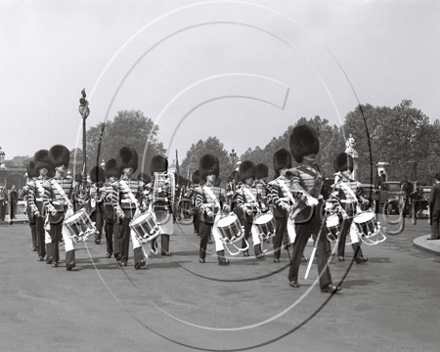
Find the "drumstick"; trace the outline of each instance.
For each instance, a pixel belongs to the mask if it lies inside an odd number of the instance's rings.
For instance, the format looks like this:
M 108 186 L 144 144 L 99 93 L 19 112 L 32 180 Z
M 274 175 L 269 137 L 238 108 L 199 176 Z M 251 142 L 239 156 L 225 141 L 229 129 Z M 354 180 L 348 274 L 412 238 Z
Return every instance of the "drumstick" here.
M 305 275 L 305 279 L 307 279 L 309 273 L 311 268 L 311 266 L 313 262 L 317 247 L 315 243 L 315 245 L 312 251 L 312 252 L 307 268 Z

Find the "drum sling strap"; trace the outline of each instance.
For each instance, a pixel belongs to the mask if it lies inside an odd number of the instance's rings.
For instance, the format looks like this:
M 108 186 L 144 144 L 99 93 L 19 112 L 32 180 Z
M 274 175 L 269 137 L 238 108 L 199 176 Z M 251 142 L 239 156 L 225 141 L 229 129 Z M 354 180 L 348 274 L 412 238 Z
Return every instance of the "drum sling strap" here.
M 348 193 L 355 201 L 356 199 L 356 206 L 358 205 L 357 198 L 350 186 L 345 182 L 341 181 L 340 180 L 339 184 L 341 188 L 342 190 L 343 188 L 344 193 Z
M 63 197 L 67 204 L 70 209 L 73 209 L 73 206 L 70 200 L 67 196 L 64 190 L 58 183 L 54 178 L 52 183 L 62 197 Z
M 244 187 L 243 188 L 244 193 L 246 193 L 246 198 L 250 198 L 252 200 L 250 201 L 255 203 L 258 210 L 259 210 L 258 204 L 257 200 L 253 194 L 248 188 Z
M 138 208 L 138 202 L 134 195 L 133 194 L 130 188 L 126 182 L 125 180 L 121 180 L 119 181 L 122 189 L 125 193 L 127 193 L 132 203 L 133 202 L 136 206 L 136 213 L 140 212 L 139 211 Z

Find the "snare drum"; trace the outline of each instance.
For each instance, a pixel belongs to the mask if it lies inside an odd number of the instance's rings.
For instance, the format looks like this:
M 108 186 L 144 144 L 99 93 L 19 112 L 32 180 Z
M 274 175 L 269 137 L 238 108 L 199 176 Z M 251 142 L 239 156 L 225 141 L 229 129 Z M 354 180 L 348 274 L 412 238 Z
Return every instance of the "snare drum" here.
M 381 231 L 381 230 L 374 218 L 375 214 L 370 211 L 362 212 L 356 215 L 353 221 L 360 233 L 362 242 L 368 245 L 375 245 L 382 242 L 386 240 L 386 238 Z
M 221 218 L 217 223 L 217 227 L 222 237 L 223 242 L 227 243 L 233 243 L 241 240 L 244 234 L 238 217 L 234 214 L 231 214 Z
M 338 215 L 334 214 L 329 216 L 328 216 L 326 220 L 326 227 L 328 231 L 327 237 L 331 242 L 336 241 L 337 241 L 338 236 L 340 227 Z
M 143 213 L 134 219 L 129 223 L 129 227 L 134 231 L 138 239 L 144 239 L 150 241 L 157 237 L 159 232 L 155 217 L 153 213 L 149 211 Z
M 258 228 L 260 239 L 261 237 L 264 241 L 265 240 L 269 239 L 275 235 L 276 231 L 276 222 L 274 217 L 273 214 L 269 213 L 264 213 L 266 214 L 257 215 L 254 219 L 253 224 Z
M 353 220 L 362 236 L 368 237 L 374 234 L 378 230 L 377 225 L 374 218 L 375 214 L 372 212 L 361 212 L 356 215 Z
M 93 226 L 92 222 L 85 209 L 81 209 L 65 220 L 64 224 L 67 228 L 71 234 L 71 237 L 79 237 L 83 236 L 88 230 L 93 232 Z

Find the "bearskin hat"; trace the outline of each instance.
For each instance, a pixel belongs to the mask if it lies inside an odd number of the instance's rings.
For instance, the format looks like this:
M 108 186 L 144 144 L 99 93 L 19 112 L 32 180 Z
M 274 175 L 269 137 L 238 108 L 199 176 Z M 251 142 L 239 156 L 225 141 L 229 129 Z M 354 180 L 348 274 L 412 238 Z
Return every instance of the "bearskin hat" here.
M 167 172 L 168 170 L 168 159 L 163 156 L 159 155 L 155 155 L 151 160 L 150 165 L 150 172 L 152 175 L 156 172 Z
M 35 171 L 38 175 L 41 168 L 46 168 L 48 171 L 52 169 L 52 165 L 50 164 L 49 157 L 49 151 L 45 149 L 44 149 L 37 151 L 34 155 L 34 159 Z
M 256 179 L 262 179 L 268 177 L 268 167 L 266 164 L 262 163 L 255 165 L 256 175 Z
M 70 160 L 70 153 L 68 149 L 63 145 L 56 145 L 49 149 L 49 154 L 48 158 L 49 162 L 52 166 L 54 168 L 64 165 L 67 170 Z
M 36 171 L 35 166 L 34 160 L 30 160 L 27 164 L 26 166 L 27 172 L 27 177 L 30 179 L 34 178 L 39 176 L 39 173 Z
M 116 159 L 112 158 L 105 162 L 105 175 L 108 179 L 109 178 L 113 177 L 119 179 L 120 175 L 121 177 L 121 172 L 119 168 L 118 167 Z
M 195 184 L 200 184 L 200 174 L 199 170 L 197 170 L 192 173 L 192 183 Z
M 303 157 L 310 154 L 318 154 L 320 145 L 317 131 L 312 126 L 306 125 L 299 125 L 294 128 L 290 137 L 289 145 L 291 153 L 295 160 L 299 163 L 303 162 Z
M 206 154 L 200 158 L 199 165 L 200 176 L 201 180 L 205 181 L 207 176 L 211 174 L 214 174 L 217 178 L 219 175 L 220 170 L 219 167 L 219 159 L 216 157 L 210 154 Z
M 285 168 L 289 168 L 288 169 L 292 167 L 291 156 L 291 155 L 287 149 L 283 148 L 274 153 L 273 160 L 273 164 L 275 172 L 277 173 L 281 170 Z
M 337 154 L 334 160 L 333 164 L 335 172 L 342 172 L 348 170 L 353 173 L 354 167 L 354 162 L 352 156 L 344 152 L 341 153 Z
M 92 167 L 89 173 L 90 179 L 92 183 L 101 182 L 105 182 L 105 171 L 103 168 L 98 166 L 93 166 L 95 167 Z
M 243 182 L 247 179 L 250 178 L 251 178 L 255 179 L 256 173 L 255 165 L 252 161 L 246 160 L 241 163 L 239 167 L 240 181 Z
M 137 177 L 138 180 L 144 182 L 146 184 L 150 183 L 151 182 L 151 178 L 149 174 L 148 176 L 148 173 L 144 172 L 140 172 Z
M 133 169 L 133 173 L 137 171 L 138 165 L 138 156 L 137 151 L 133 148 L 126 146 L 127 147 L 122 147 L 119 151 L 117 159 L 117 163 L 121 172 L 121 174 L 124 169 L 131 167 Z

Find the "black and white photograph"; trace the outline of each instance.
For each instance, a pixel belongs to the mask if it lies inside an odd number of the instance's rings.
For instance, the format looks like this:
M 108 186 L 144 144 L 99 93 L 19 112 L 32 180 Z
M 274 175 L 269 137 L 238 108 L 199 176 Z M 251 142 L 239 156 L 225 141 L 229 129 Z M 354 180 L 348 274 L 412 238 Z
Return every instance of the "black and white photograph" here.
M 0 0 L 0 249 L 0 352 L 195 351 L 366 352 L 394 350 L 439 351 L 440 269 L 440 2 L 433 0 L 52 0 Z

